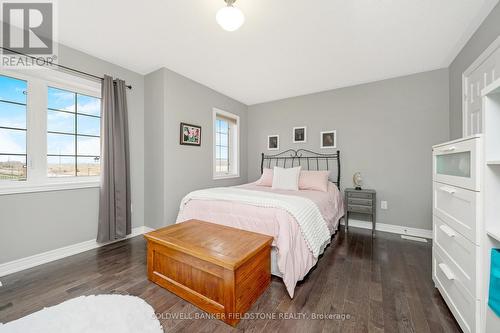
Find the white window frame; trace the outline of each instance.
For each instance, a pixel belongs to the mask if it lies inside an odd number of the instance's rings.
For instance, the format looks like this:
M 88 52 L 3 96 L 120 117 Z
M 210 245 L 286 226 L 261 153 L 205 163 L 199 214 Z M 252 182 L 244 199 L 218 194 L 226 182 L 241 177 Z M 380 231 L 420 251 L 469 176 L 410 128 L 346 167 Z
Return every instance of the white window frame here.
M 23 181 L 0 180 L 0 195 L 51 191 L 82 188 L 94 188 L 100 186 L 100 176 L 82 176 L 53 178 L 48 177 L 47 156 L 47 122 L 48 86 L 94 97 L 101 98 L 100 83 L 53 70 L 40 68 L 41 69 L 15 70 L 6 70 L 0 69 L 0 74 L 6 76 L 26 81 L 28 89 L 27 100 L 27 179 Z
M 240 178 L 240 117 L 234 114 L 217 108 L 213 108 L 213 115 L 212 126 L 213 140 L 212 144 L 213 150 L 213 179 L 215 180 L 236 178 Z M 228 153 L 230 164 L 230 171 L 224 174 L 216 172 L 216 121 L 218 115 L 234 120 L 234 124 L 230 124 L 229 135 L 229 149 Z

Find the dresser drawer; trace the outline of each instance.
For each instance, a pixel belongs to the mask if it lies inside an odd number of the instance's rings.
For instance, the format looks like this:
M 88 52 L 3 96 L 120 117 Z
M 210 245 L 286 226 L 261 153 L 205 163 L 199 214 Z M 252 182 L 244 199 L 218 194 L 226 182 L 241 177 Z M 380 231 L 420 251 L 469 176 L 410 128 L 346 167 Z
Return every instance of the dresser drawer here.
M 455 265 L 457 270 L 461 275 L 463 279 L 462 281 L 464 285 L 473 296 L 478 295 L 479 291 L 476 291 L 476 262 L 479 262 L 479 257 L 476 261 L 477 252 L 478 250 L 477 246 L 444 222 L 439 217 L 435 216 L 433 217 L 434 225 L 434 247 L 438 247 L 448 259 L 452 260 Z
M 372 195 L 371 193 L 355 192 L 348 192 L 348 198 L 355 198 L 368 199 L 372 199 Z
M 479 301 L 472 296 L 466 289 L 460 279 L 456 271 L 456 267 L 440 253 L 439 248 L 437 247 L 433 249 L 433 279 L 440 292 L 454 316 L 464 332 L 476 332 L 476 325 L 475 321 L 479 316 Z
M 348 204 L 358 205 L 369 206 L 371 207 L 372 205 L 372 199 L 368 199 L 354 198 L 349 197 L 348 200 Z
M 351 212 L 366 213 L 370 213 L 370 215 L 373 211 L 373 208 L 369 206 L 354 205 L 350 204 L 348 206 L 348 211 Z
M 433 213 L 439 217 L 450 226 L 475 244 L 478 244 L 479 239 L 477 227 L 480 216 L 480 209 L 479 205 L 480 193 L 445 184 L 434 182 L 433 187 Z
M 439 145 L 433 147 L 433 180 L 444 183 L 476 191 L 480 191 L 480 170 L 481 152 L 480 145 L 481 139 L 479 136 L 459 141 L 454 141 L 447 144 Z

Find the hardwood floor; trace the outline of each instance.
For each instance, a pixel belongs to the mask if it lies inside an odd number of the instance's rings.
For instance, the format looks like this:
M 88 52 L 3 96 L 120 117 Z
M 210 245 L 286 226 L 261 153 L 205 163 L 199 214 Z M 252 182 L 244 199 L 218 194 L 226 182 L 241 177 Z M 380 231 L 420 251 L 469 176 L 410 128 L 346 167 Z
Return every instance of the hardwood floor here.
M 403 240 L 397 235 L 378 232 L 376 238 L 372 240 L 370 231 L 351 228 L 347 236 L 342 229 L 335 237 L 318 264 L 297 287 L 294 299 L 290 299 L 281 280 L 273 276 L 270 286 L 248 312 L 249 319 L 243 319 L 235 329 L 216 319 L 196 319 L 206 313 L 147 280 L 145 240 L 140 236 L 1 278 L 4 287 L 0 287 L 0 322 L 7 322 L 80 295 L 111 293 L 128 294 L 141 297 L 154 308 L 166 332 L 228 332 L 232 331 L 261 332 L 460 332 L 459 328 L 438 292 L 434 287 L 431 277 L 431 243 L 422 243 Z M 309 319 L 313 315 L 328 314 L 330 318 Z

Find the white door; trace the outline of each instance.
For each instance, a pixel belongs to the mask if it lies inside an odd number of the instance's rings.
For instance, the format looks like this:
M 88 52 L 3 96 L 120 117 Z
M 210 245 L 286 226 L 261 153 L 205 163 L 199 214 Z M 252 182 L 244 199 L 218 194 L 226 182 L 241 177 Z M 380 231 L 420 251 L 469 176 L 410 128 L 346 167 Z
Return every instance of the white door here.
M 466 137 L 483 132 L 483 118 L 481 94 L 482 89 L 500 77 L 500 37 L 494 41 L 472 65 L 463 73 L 463 136 Z
M 482 114 L 481 91 L 484 87 L 482 76 L 479 67 L 479 69 L 475 71 L 469 76 L 465 78 L 465 92 L 464 96 L 465 112 L 465 131 L 464 136 L 468 136 L 480 133 L 482 133 Z

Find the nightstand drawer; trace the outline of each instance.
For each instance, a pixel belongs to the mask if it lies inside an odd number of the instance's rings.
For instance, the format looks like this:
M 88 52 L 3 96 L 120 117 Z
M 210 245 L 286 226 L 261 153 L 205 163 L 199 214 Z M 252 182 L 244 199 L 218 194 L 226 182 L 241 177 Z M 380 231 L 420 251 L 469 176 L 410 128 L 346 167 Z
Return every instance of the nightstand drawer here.
M 351 198 L 349 196 L 348 200 L 348 204 L 360 205 L 365 206 L 372 206 L 372 199 Z
M 357 198 L 368 199 L 372 199 L 372 195 L 371 193 L 355 192 L 348 192 L 348 198 Z
M 370 206 L 365 206 L 349 204 L 348 207 L 348 211 L 353 212 L 363 213 L 367 213 L 371 214 L 373 212 L 373 208 Z

